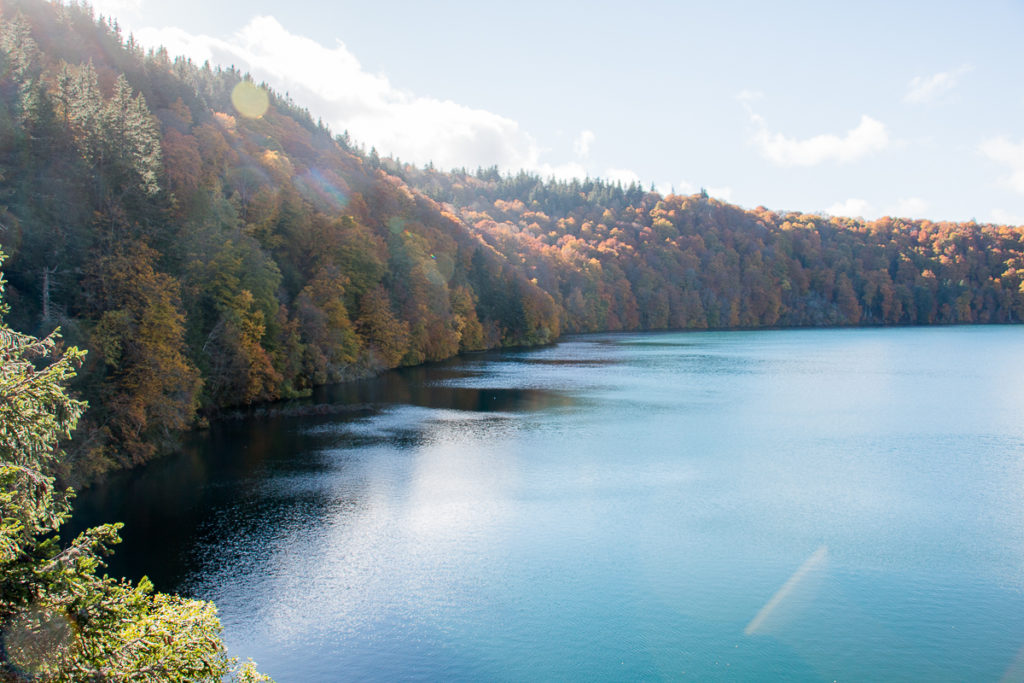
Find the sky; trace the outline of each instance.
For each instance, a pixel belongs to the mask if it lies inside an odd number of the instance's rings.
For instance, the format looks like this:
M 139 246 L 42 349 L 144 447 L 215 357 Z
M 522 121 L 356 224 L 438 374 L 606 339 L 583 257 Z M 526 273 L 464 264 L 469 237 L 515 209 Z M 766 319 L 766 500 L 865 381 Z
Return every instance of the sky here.
M 500 3 L 471 0 L 400 1 L 232 0 L 91 0 L 96 13 L 114 17 L 147 48 L 163 45 L 172 53 L 251 73 L 358 143 L 404 161 L 446 169 L 498 165 L 505 173 L 526 169 L 548 177 L 597 177 L 685 194 L 705 189 L 713 196 L 744 206 L 870 218 L 881 216 L 1024 224 L 1024 9 L 1024 0 L 813 2 L 534 0 Z

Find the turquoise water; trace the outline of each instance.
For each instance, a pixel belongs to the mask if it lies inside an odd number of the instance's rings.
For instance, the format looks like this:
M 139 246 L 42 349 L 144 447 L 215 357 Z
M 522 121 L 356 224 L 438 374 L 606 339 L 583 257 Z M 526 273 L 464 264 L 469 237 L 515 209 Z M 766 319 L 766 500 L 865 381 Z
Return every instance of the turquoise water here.
M 441 680 L 1023 680 L 1024 667 L 1024 326 L 611 335 L 579 337 L 544 349 L 477 355 L 325 392 L 316 401 L 333 405 L 323 416 L 259 417 L 220 425 L 179 456 L 90 492 L 82 501 L 83 519 L 120 518 L 128 522 L 119 570 L 153 575 L 159 586 L 217 601 L 232 653 L 253 659 L 278 681 Z

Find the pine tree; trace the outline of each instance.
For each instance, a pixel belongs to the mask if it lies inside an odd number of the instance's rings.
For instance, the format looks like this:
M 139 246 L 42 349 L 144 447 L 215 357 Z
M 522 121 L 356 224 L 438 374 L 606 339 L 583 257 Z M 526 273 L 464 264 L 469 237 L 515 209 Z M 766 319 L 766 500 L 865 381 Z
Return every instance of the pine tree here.
M 18 84 L 18 106 L 20 117 L 24 120 L 31 120 L 35 118 L 41 97 L 39 85 L 39 51 L 37 45 L 31 36 L 31 30 L 24 17 L 19 14 L 13 20 L 0 24 L 0 50 L 5 56 L 4 74 Z
M 220 681 L 235 668 L 219 636 L 221 627 L 213 604 L 155 592 L 146 578 L 135 584 L 98 575 L 103 558 L 118 541 L 119 524 L 108 524 L 85 531 L 63 548 L 58 531 L 70 515 L 71 490 L 59 490 L 51 473 L 63 456 L 58 443 L 70 436 L 87 405 L 70 396 L 64 386 L 73 377 L 85 354 L 72 346 L 62 350 L 58 333 L 39 339 L 13 331 L 0 321 L 0 653 L 0 681 Z M 236 681 L 269 680 L 256 673 L 250 664 L 235 672 Z M 8 312 L 0 297 L 0 316 Z
M 156 121 L 150 112 L 141 93 L 136 96 L 124 75 L 120 75 L 115 84 L 113 95 L 102 110 L 102 132 L 110 158 L 122 175 L 130 177 L 117 178 L 127 187 L 136 186 L 147 195 L 151 196 L 159 190 L 158 179 L 161 169 L 159 130 Z

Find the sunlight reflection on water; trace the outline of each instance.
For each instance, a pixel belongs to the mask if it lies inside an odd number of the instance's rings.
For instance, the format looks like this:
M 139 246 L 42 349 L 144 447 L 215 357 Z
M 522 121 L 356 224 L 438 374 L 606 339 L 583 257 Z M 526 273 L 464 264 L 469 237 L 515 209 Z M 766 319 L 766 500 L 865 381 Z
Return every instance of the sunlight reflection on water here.
M 203 454 L 169 467 L 196 502 L 178 511 L 177 527 L 193 530 L 178 546 L 178 572 L 161 579 L 218 602 L 233 653 L 253 657 L 278 680 L 394 679 L 622 679 L 653 678 L 963 680 L 995 679 L 1013 667 L 1024 638 L 1024 369 L 1018 361 L 1024 327 L 899 330 L 833 330 L 595 336 L 576 338 L 545 349 L 471 355 L 461 362 L 394 373 L 364 385 L 335 388 L 316 400 L 345 400 L 368 407 L 359 413 L 248 422 L 211 431 Z M 124 488 L 136 507 L 115 516 L 158 524 L 160 517 Z

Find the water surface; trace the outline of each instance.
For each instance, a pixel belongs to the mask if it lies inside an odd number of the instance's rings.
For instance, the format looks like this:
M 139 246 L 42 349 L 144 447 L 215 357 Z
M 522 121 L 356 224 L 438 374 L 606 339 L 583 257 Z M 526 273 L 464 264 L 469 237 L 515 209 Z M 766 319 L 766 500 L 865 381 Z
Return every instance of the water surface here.
M 1024 674 L 1024 327 L 960 327 L 606 335 L 579 337 L 545 349 L 472 355 L 450 363 L 386 374 L 378 380 L 324 390 L 313 401 L 324 415 L 258 416 L 217 425 L 176 456 L 83 495 L 80 521 L 127 520 L 114 571 L 153 577 L 159 587 L 217 601 L 232 653 L 253 659 L 279 681 L 390 680 L 611 680 L 680 678 L 746 680 L 1022 680 Z

